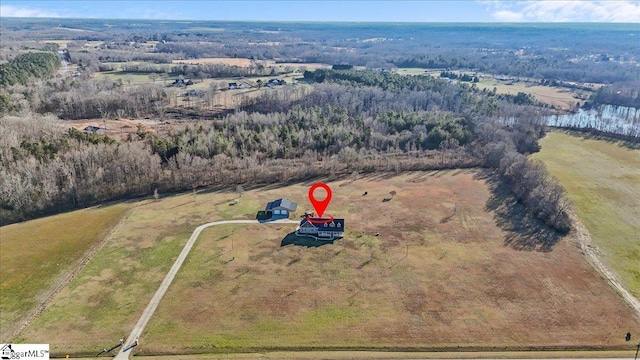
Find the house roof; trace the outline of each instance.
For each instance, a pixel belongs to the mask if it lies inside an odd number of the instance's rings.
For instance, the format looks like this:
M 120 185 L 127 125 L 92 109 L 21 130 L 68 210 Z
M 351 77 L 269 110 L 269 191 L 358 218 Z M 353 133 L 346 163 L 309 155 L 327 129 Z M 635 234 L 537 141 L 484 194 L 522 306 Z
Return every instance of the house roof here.
M 344 219 L 333 219 L 333 221 L 328 221 L 330 219 L 316 218 L 311 218 L 311 222 L 308 221 L 306 217 L 302 219 L 300 224 L 301 228 L 304 225 L 308 226 L 310 224 L 318 228 L 318 231 L 340 232 L 344 232 L 344 223 L 345 223 Z M 323 223 L 321 221 L 327 221 Z
M 106 129 L 99 127 L 91 125 L 89 125 L 82 130 L 84 131 L 88 131 L 93 132 L 101 130 L 106 130 Z
M 281 198 L 268 203 L 265 210 L 281 209 L 285 209 L 291 212 L 296 211 L 297 207 L 297 203 L 294 202 L 286 198 Z

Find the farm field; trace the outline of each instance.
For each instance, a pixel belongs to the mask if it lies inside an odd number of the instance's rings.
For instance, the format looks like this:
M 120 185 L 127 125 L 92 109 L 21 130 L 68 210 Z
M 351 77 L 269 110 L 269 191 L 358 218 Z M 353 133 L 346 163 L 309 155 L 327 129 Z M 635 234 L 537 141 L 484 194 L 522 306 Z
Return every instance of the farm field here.
M 255 353 L 237 353 L 231 354 L 227 353 L 186 355 L 174 355 L 136 356 L 137 359 L 162 360 L 197 360 L 220 359 L 285 359 L 308 360 L 339 359 L 361 360 L 380 359 L 388 360 L 393 359 L 555 359 L 574 359 L 587 358 L 591 359 L 610 358 L 632 358 L 636 352 L 630 348 L 629 350 L 613 351 L 498 351 L 488 352 L 474 351 L 465 352 L 461 351 L 443 352 L 427 352 L 417 351 L 405 352 L 395 351 L 391 352 L 377 351 L 274 351 Z M 74 358 L 80 360 L 95 359 L 95 357 L 88 358 Z
M 285 67 L 289 66 L 297 69 L 304 66 L 306 69 L 313 70 L 320 68 L 331 68 L 331 65 L 319 63 L 277 63 L 273 60 L 255 60 L 244 58 L 198 58 L 200 59 L 180 60 L 173 60 L 172 63 L 177 64 L 200 64 L 204 65 L 213 64 L 222 64 L 232 66 L 236 66 L 247 67 L 258 64 L 261 64 L 265 66 L 272 66 Z
M 617 326 L 636 328 L 640 325 L 638 318 L 625 318 L 626 306 L 586 263 L 569 238 L 561 240 L 550 253 L 517 251 L 504 246 L 505 233 L 495 225 L 492 214 L 484 209 L 490 194 L 484 182 L 474 180 L 475 172 L 453 172 L 404 175 L 387 179 L 368 179 L 333 183 L 333 198 L 328 214 L 344 216 L 349 226 L 344 240 L 322 246 L 286 235 L 293 229 L 264 228 L 258 225 L 229 229 L 211 228 L 202 234 L 194 255 L 188 259 L 148 327 L 145 341 L 152 343 L 140 353 L 159 353 L 194 349 L 214 351 L 245 348 L 351 347 L 355 346 L 385 348 L 448 346 L 459 344 L 455 335 L 464 332 L 467 346 L 482 346 L 623 344 L 612 332 Z M 287 195 L 304 205 L 301 210 L 311 208 L 305 199 L 308 185 L 300 184 L 286 188 Z M 597 294 L 603 295 L 620 306 L 611 313 L 621 323 L 609 324 Z M 263 203 L 284 191 L 278 189 L 260 194 Z M 382 202 L 391 190 L 398 192 L 391 201 Z M 298 240 L 303 246 L 287 244 Z M 582 330 L 574 333 L 572 325 Z
M 113 82 L 122 81 L 123 85 L 130 85 L 151 84 L 155 83 L 149 78 L 148 74 L 143 74 L 127 72 L 119 70 L 115 70 L 111 71 L 98 72 L 94 75 L 96 79 L 100 80 L 108 78 Z M 165 82 L 163 79 L 159 78 L 156 80 L 155 84 L 169 84 L 179 77 L 167 77 Z
M 195 203 L 193 194 L 165 197 L 159 201 L 143 200 L 128 204 L 131 209 L 105 244 L 86 265 L 76 278 L 55 297 L 51 305 L 14 340 L 23 342 L 38 341 L 51 344 L 51 351 L 60 355 L 81 353 L 94 354 L 117 343 L 124 336 L 129 333 L 155 291 L 196 226 L 213 219 L 252 218 L 258 204 L 248 199 L 235 206 L 227 206 L 236 195 L 222 191 L 198 194 Z
M 581 97 L 588 97 L 591 93 L 583 90 L 571 91 L 571 89 L 557 86 L 543 86 L 522 81 L 515 83 L 511 83 L 511 81 L 502 81 L 495 79 L 491 74 L 478 73 L 481 77 L 479 82 L 474 84 L 480 89 L 492 90 L 495 86 L 497 94 L 506 94 L 517 95 L 518 92 L 523 92 L 532 95 L 539 101 L 556 107 L 563 110 L 568 110 L 574 107 L 577 102 L 581 102 L 585 101 L 575 97 L 576 94 L 582 94 Z M 408 75 L 430 75 L 434 77 L 440 77 L 441 70 L 436 70 L 417 68 L 401 68 L 396 70 L 397 74 Z M 474 73 L 471 71 L 458 71 L 458 73 Z M 593 86 L 600 86 L 597 84 L 590 84 Z
M 459 334 L 464 333 L 466 346 L 620 346 L 625 344 L 621 333 L 640 326 L 639 320 L 586 262 L 571 237 L 562 238 L 550 252 L 516 250 L 504 244 L 507 239 L 518 235 L 498 228 L 494 213 L 486 210 L 488 202 L 495 202 L 480 171 L 446 171 L 370 177 L 332 182 L 333 200 L 326 213 L 345 217 L 348 226 L 345 238 L 323 246 L 289 236 L 296 226 L 226 225 L 205 229 L 143 334 L 137 354 L 205 352 L 341 347 L 418 348 L 459 345 Z M 52 353 L 95 353 L 129 333 L 195 226 L 211 221 L 252 217 L 268 201 L 285 195 L 299 202 L 299 214 L 311 208 L 306 194 L 311 183 L 247 190 L 236 205 L 229 205 L 238 194 L 228 191 L 204 191 L 138 202 L 105 245 L 68 287 L 61 291 L 52 305 L 20 335 L 20 342 L 50 342 Z M 397 192 L 393 199 L 383 202 L 391 190 Z
M 104 238 L 123 216 L 128 207 L 123 204 L 76 211 L 16 224 L 0 227 L 0 261 L 2 274 L 0 284 L 0 337 L 4 342 L 14 329 L 14 325 L 27 314 L 54 283 L 61 280 L 59 276 L 77 266 L 77 260 Z
M 609 268 L 616 272 L 620 280 L 635 297 L 640 298 L 640 237 L 640 155 L 640 151 L 626 148 L 617 143 L 585 138 L 558 131 L 552 131 L 541 142 L 542 150 L 533 157 L 544 162 L 551 173 L 559 179 L 575 206 L 575 210 L 591 234 L 594 244 L 598 247 L 603 259 Z
M 583 103 L 585 101 L 574 97 L 575 92 L 570 91 L 570 89 L 556 86 L 547 86 L 535 85 L 522 81 L 512 84 L 509 82 L 499 81 L 495 79 L 486 77 L 476 84 L 481 89 L 485 88 L 490 91 L 495 87 L 498 93 L 516 95 L 519 91 L 533 96 L 537 100 L 544 103 L 555 106 L 560 109 L 568 110 L 574 107 L 577 102 Z M 589 95 L 590 93 L 583 91 L 577 91 L 580 92 Z

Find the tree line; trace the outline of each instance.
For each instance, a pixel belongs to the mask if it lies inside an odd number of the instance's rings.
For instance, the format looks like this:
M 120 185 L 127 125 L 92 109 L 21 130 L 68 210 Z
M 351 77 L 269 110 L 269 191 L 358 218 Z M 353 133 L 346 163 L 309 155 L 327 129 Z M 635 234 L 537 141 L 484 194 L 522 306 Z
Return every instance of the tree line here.
M 26 84 L 28 80 L 34 77 L 43 78 L 47 78 L 53 76 L 61 64 L 60 60 L 56 54 L 48 52 L 30 52 L 18 56 L 12 60 L 6 63 L 0 64 L 0 85 L 4 87 L 16 84 Z
M 591 96 L 591 103 L 585 103 L 583 107 L 589 108 L 593 105 L 609 104 L 613 105 L 631 107 L 638 109 L 640 109 L 640 81 L 625 81 L 601 87 Z
M 421 170 L 484 166 L 492 168 L 509 182 L 515 181 L 514 191 L 525 186 L 500 172 L 502 162 L 540 150 L 537 139 L 544 134 L 543 111 L 538 107 L 516 103 L 510 98 L 500 98 L 463 84 L 453 84 L 430 77 L 406 77 L 383 72 L 350 71 L 326 72 L 322 83 L 315 84 L 312 92 L 288 87 L 266 91 L 260 96 L 241 103 L 236 111 L 206 125 L 190 126 L 165 134 L 148 133 L 141 129 L 126 141 L 118 142 L 101 135 L 89 135 L 73 130 L 65 132 L 52 116 L 24 113 L 19 116 L 4 116 L 2 125 L 8 135 L 2 139 L 0 156 L 3 194 L 0 203 L 4 222 L 18 221 L 45 213 L 131 196 L 148 195 L 158 188 L 161 192 L 191 189 L 202 186 L 301 180 L 328 174 L 336 176 L 358 172 Z M 119 101 L 130 101 L 131 112 L 140 114 L 155 111 L 153 106 L 164 106 L 162 88 L 134 88 L 123 96 L 108 81 L 83 83 L 76 85 L 61 81 L 43 86 L 53 92 L 31 101 L 31 106 L 45 113 L 56 108 L 70 114 L 87 114 L 97 111 L 109 112 L 128 108 Z M 546 194 L 543 202 L 524 197 L 522 201 L 534 215 L 560 231 L 565 231 L 564 223 L 557 221 L 564 212 L 552 198 L 564 199 L 549 176 L 537 175 L 539 180 L 532 189 Z M 61 96 L 52 101 L 54 87 Z

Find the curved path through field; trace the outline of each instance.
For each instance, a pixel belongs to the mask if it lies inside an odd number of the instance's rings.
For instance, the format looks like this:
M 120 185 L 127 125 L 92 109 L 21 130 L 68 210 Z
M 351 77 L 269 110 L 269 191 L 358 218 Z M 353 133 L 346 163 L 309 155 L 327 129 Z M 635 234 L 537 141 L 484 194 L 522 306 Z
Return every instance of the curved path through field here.
M 598 250 L 593 244 L 591 239 L 591 235 L 577 215 L 575 213 L 571 213 L 570 215 L 575 226 L 578 240 L 581 248 L 587 259 L 597 271 L 601 273 L 607 280 L 617 293 L 618 292 L 634 311 L 640 319 L 640 301 L 629 292 L 622 284 L 612 270 L 609 269 L 600 259 L 597 254 Z
M 159 303 L 165 294 L 174 278 L 191 250 L 201 232 L 206 228 L 219 225 L 232 224 L 259 224 L 259 220 L 227 220 L 208 223 L 198 226 L 194 231 L 158 289 L 127 339 L 114 359 L 117 360 L 124 360 L 128 359 L 132 349 L 132 345 L 136 344 L 137 339 L 138 339 L 155 311 Z M 288 219 L 284 219 L 263 223 L 266 224 L 298 224 L 298 222 Z
M 128 360 L 132 349 L 137 340 L 140 336 L 157 307 L 186 258 L 190 252 L 198 237 L 203 230 L 209 227 L 228 224 L 259 224 L 260 222 L 256 220 L 229 220 L 208 223 L 198 226 L 194 231 L 158 289 L 114 360 Z M 590 234 L 575 214 L 571 214 L 577 229 L 578 241 L 582 250 L 593 265 L 611 284 L 621 295 L 637 314 L 640 316 L 640 301 L 628 292 L 617 279 L 615 275 L 601 262 L 591 242 Z M 299 222 L 287 219 L 264 223 L 267 224 L 297 224 Z

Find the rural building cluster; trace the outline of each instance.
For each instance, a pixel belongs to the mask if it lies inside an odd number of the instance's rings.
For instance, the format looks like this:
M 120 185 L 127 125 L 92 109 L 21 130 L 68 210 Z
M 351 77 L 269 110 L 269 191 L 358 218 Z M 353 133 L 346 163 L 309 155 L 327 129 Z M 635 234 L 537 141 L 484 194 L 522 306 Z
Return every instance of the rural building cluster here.
M 304 214 L 295 235 L 313 237 L 319 240 L 332 240 L 344 237 L 345 220 L 333 218 L 318 218 L 308 214 Z M 298 206 L 296 202 L 286 198 L 281 198 L 267 203 L 264 211 L 259 211 L 255 218 L 262 222 L 266 222 L 290 218 L 295 216 Z

